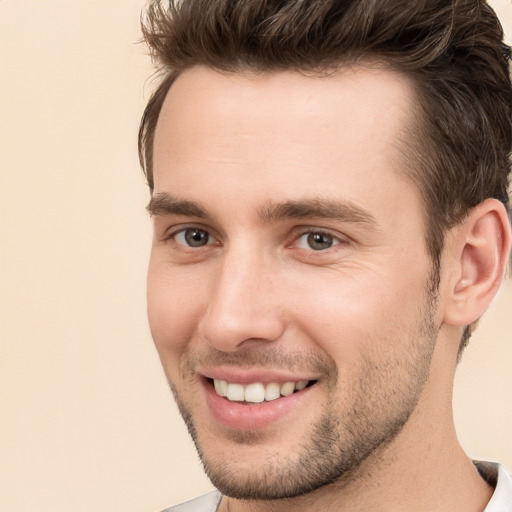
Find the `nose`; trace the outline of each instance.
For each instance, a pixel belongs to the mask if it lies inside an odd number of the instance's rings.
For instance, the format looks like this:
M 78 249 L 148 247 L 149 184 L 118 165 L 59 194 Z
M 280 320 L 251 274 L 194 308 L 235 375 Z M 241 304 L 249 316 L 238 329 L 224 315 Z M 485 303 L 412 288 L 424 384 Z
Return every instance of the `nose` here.
M 220 262 L 212 287 L 207 308 L 198 325 L 199 334 L 208 342 L 219 350 L 226 352 L 241 350 L 258 344 L 277 340 L 285 331 L 285 321 L 282 313 L 283 305 L 278 303 L 275 287 L 278 285 L 275 271 L 262 255 L 242 253 L 234 251 Z

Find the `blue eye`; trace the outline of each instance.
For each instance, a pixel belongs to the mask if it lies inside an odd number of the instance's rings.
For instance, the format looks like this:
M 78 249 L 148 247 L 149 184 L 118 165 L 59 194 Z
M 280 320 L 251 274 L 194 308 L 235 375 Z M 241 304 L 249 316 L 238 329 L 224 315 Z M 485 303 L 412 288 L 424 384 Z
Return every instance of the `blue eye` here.
M 335 245 L 339 245 L 340 241 L 333 236 L 327 233 L 321 232 L 308 232 L 299 237 L 297 244 L 299 248 L 304 249 L 310 249 L 316 251 L 320 251 L 328 249 Z
M 174 236 L 175 241 L 179 244 L 195 248 L 200 247 L 206 246 L 210 241 L 210 236 L 208 232 L 202 229 L 196 228 L 188 228 L 177 232 Z

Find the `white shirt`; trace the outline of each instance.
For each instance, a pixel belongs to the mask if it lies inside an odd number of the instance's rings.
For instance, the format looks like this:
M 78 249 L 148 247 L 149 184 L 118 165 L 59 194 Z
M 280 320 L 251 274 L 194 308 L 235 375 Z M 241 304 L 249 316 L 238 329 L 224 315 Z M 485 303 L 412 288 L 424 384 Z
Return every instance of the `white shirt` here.
M 481 474 L 491 485 L 495 487 L 495 490 L 488 504 L 484 510 L 484 512 L 512 512 L 512 478 L 505 468 L 502 464 L 487 462 L 479 462 L 475 461 L 475 465 L 479 468 Z

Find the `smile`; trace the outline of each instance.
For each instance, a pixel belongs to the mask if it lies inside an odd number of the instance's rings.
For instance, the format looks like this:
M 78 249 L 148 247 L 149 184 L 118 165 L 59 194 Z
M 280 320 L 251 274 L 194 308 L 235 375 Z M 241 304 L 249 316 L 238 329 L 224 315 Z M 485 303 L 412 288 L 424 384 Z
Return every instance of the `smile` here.
M 221 396 L 232 402 L 261 403 L 265 401 L 272 401 L 282 397 L 287 397 L 294 393 L 303 389 L 314 382 L 305 380 L 295 381 L 290 381 L 282 383 L 272 383 L 264 384 L 260 382 L 256 382 L 247 384 L 233 383 L 217 379 L 213 379 L 214 388 L 217 395 Z
M 208 411 L 215 423 L 231 430 L 247 430 L 263 429 L 282 421 L 290 414 L 295 418 L 303 414 L 304 408 L 317 403 L 313 396 L 321 391 L 321 387 L 317 386 L 319 380 L 310 374 L 297 375 L 295 379 L 289 373 L 260 370 L 244 370 L 229 368 L 204 369 L 201 380 Z

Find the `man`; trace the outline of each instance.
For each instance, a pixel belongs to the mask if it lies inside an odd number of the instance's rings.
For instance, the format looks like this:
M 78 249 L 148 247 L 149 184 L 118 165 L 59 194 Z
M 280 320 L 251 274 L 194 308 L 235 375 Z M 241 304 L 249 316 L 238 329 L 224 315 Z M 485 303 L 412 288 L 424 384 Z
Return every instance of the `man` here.
M 512 133 L 509 55 L 498 20 L 488 5 L 480 0 L 287 0 L 187 0 L 150 5 L 144 25 L 145 37 L 164 75 L 148 106 L 140 128 L 140 154 L 152 195 L 148 208 L 155 222 L 148 282 L 149 325 L 167 377 L 207 473 L 219 491 L 170 509 L 178 511 L 473 511 L 500 512 L 512 510 L 512 481 L 501 465 L 471 461 L 459 445 L 453 423 L 451 397 L 455 368 L 472 330 L 498 290 L 506 269 L 511 242 L 507 191 Z

